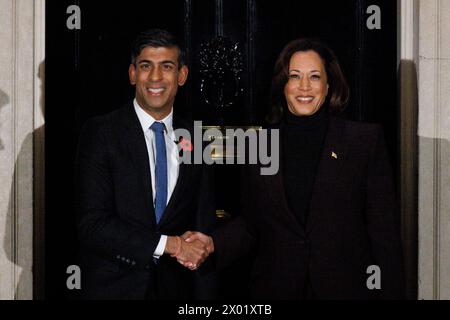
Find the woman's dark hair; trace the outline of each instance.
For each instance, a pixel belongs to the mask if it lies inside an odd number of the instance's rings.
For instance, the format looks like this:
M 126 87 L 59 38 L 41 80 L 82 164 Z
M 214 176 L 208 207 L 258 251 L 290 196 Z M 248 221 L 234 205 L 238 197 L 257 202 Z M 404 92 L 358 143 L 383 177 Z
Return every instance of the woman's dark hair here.
M 290 60 L 293 55 L 297 52 L 315 51 L 320 56 L 324 64 L 327 75 L 329 87 L 327 98 L 325 103 L 328 103 L 330 113 L 339 113 L 345 108 L 349 98 L 349 88 L 338 61 L 332 50 L 328 48 L 325 44 L 318 40 L 304 38 L 294 40 L 287 44 L 281 52 L 275 64 L 271 87 L 270 108 L 266 119 L 269 123 L 274 124 L 280 122 L 283 116 L 283 112 L 287 107 L 284 91 L 284 87 L 288 80 Z
M 179 52 L 178 61 L 179 69 L 185 64 L 185 53 L 180 43 L 177 38 L 166 30 L 158 29 L 149 29 L 138 34 L 132 45 L 131 54 L 131 63 L 135 65 L 136 59 L 140 54 L 143 49 L 147 47 L 155 47 L 178 48 Z

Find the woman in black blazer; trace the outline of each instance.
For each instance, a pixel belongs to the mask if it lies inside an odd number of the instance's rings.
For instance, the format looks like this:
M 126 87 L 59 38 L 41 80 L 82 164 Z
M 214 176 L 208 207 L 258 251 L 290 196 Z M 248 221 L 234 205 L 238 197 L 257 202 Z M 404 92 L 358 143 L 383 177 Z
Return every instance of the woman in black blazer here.
M 208 241 L 214 251 L 217 267 L 222 267 L 251 250 L 256 250 L 256 260 L 251 274 L 250 285 L 252 297 L 275 299 L 393 299 L 403 298 L 403 266 L 393 182 L 382 130 L 378 125 L 354 122 L 335 117 L 348 102 L 349 90 L 335 54 L 323 43 L 307 39 L 299 39 L 291 42 L 283 49 L 275 65 L 272 87 L 272 109 L 268 118 L 280 132 L 280 171 L 274 176 L 262 176 L 257 166 L 248 166 L 243 175 L 243 215 L 208 237 L 200 234 L 188 234 L 191 239 L 198 238 Z

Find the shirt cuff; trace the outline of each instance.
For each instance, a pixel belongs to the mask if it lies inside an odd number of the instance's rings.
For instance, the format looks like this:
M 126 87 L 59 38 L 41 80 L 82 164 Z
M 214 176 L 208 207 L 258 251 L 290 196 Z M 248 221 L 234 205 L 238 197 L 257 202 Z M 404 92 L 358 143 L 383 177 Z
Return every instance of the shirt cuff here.
M 159 257 L 163 255 L 165 250 L 167 240 L 167 236 L 165 235 L 161 235 L 160 240 L 153 254 L 153 257 L 159 259 Z

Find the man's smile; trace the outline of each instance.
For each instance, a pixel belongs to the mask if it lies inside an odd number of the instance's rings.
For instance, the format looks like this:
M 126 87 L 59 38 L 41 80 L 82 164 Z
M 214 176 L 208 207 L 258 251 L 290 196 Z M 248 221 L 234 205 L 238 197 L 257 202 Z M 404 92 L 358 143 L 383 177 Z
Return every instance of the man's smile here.
M 164 93 L 165 88 L 161 87 L 157 87 L 159 88 L 147 88 L 147 92 L 151 94 L 153 96 L 158 96 L 162 95 L 163 91 Z

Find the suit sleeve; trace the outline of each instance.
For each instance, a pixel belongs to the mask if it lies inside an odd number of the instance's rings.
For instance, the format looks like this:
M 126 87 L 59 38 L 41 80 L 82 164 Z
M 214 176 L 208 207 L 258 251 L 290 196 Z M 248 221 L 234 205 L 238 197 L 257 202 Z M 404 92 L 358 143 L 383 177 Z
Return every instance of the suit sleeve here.
M 113 177 L 110 165 L 110 159 L 111 155 L 108 151 L 108 144 L 105 135 L 105 126 L 98 120 L 89 120 L 80 134 L 76 164 L 77 205 L 78 219 L 78 235 L 82 246 L 107 258 L 115 259 L 119 256 L 134 260 L 137 265 L 147 265 L 160 239 L 160 234 L 136 225 L 132 225 L 119 217 L 116 212 L 114 203 L 116 195 L 113 186 Z
M 381 271 L 381 298 L 386 299 L 400 299 L 404 298 L 404 276 L 402 250 L 399 229 L 399 219 L 396 201 L 394 184 L 383 133 L 381 127 L 377 127 L 376 134 L 376 140 L 370 154 L 370 158 L 368 166 L 366 209 L 366 215 L 372 251 L 375 260 Z

